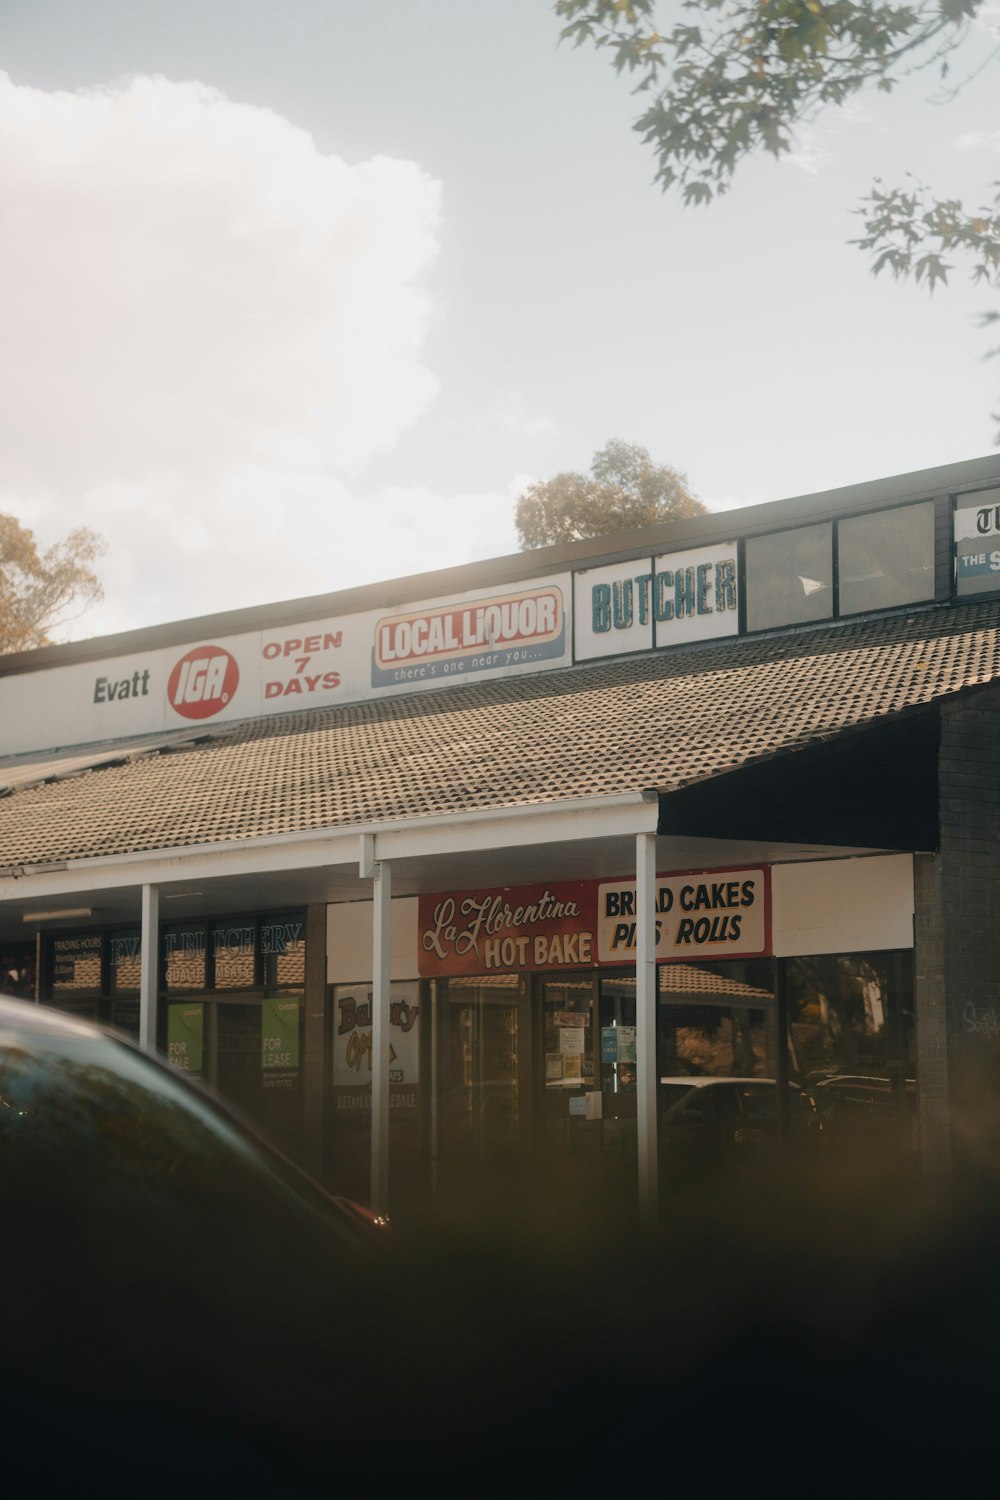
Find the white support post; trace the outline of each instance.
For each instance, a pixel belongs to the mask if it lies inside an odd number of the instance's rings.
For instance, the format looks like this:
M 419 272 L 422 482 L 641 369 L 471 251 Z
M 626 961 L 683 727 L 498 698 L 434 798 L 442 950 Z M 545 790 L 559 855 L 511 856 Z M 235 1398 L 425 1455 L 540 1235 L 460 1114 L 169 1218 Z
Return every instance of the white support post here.
M 386 1213 L 388 1207 L 390 1023 L 391 939 L 391 867 L 388 862 L 375 860 L 372 867 L 374 928 L 373 932 L 372 1007 L 371 1207 L 378 1213 Z
M 656 1050 L 657 1017 L 655 896 L 656 890 L 656 836 L 650 832 L 636 835 L 637 942 L 636 951 L 637 1138 L 638 1150 L 638 1181 L 640 1216 L 644 1224 L 653 1224 L 658 1216 L 657 1085 Z
M 144 1051 L 155 1052 L 157 1040 L 158 985 L 159 973 L 159 891 L 157 886 L 143 884 L 141 896 L 141 945 L 139 1023 L 139 1044 Z

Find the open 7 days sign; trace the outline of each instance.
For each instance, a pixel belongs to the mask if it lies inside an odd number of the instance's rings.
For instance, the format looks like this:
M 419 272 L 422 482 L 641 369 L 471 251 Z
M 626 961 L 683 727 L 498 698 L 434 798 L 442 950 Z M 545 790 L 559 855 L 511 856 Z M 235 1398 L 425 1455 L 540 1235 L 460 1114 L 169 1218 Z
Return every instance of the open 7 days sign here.
M 425 978 L 635 963 L 637 928 L 635 880 L 565 883 L 420 896 L 418 972 Z M 739 958 L 769 954 L 771 948 L 770 871 L 765 867 L 660 875 L 656 882 L 656 958 L 660 962 Z

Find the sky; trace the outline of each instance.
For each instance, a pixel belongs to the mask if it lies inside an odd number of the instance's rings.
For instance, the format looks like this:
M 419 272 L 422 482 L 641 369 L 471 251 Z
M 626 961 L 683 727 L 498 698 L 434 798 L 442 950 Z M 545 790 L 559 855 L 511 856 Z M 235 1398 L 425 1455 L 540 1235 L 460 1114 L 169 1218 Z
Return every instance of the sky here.
M 688 209 L 653 186 L 654 160 L 630 127 L 639 103 L 599 53 L 558 44 L 560 23 L 547 0 L 0 0 L 0 503 L 48 547 L 79 525 L 101 533 L 104 600 L 59 633 L 71 639 L 369 583 L 517 551 L 513 506 L 528 482 L 582 469 L 612 436 L 631 439 L 683 473 L 709 509 L 728 509 L 972 458 L 994 451 L 1000 368 L 980 318 L 997 300 L 959 272 L 937 292 L 871 276 L 851 210 L 875 176 L 894 186 L 911 173 L 940 193 L 983 204 L 1000 173 L 999 5 L 987 11 L 951 71 L 965 86 L 943 101 L 930 74 L 912 76 L 894 96 L 869 95 L 801 130 L 791 158 L 745 163 L 728 196 L 706 209 Z

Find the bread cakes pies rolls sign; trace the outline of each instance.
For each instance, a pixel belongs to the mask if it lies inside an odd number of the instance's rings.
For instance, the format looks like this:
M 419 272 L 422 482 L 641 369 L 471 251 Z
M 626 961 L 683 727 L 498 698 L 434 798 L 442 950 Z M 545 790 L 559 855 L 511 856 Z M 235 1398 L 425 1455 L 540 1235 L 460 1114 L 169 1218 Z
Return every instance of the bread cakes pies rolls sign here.
M 423 604 L 407 611 L 380 617 L 375 624 L 370 684 L 374 687 L 405 687 L 555 664 L 568 659 L 565 603 L 569 578 L 545 580 L 532 586 L 488 594 L 469 594 L 451 602 Z
M 770 869 L 759 867 L 658 876 L 655 884 L 656 962 L 685 961 L 759 956 L 771 953 L 771 910 Z M 635 881 L 602 882 L 597 889 L 596 946 L 598 963 L 606 964 L 635 961 L 637 922 Z
M 467 890 L 463 892 L 420 895 L 418 910 L 418 972 L 426 978 L 630 964 L 635 962 L 637 922 L 635 881 L 626 879 Z M 758 867 L 657 876 L 656 886 L 656 960 L 662 962 L 759 956 L 771 952 L 770 869 Z
M 1000 590 L 1000 488 L 985 490 L 957 497 L 954 521 L 956 588 L 959 596 Z
M 584 660 L 736 634 L 738 627 L 738 583 L 736 542 L 580 571 L 574 575 L 574 643 L 576 659 Z

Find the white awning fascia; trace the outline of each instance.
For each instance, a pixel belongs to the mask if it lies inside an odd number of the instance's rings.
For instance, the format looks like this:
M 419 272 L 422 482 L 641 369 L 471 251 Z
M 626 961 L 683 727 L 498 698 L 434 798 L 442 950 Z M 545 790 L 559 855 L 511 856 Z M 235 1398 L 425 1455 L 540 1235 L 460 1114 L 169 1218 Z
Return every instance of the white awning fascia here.
M 361 837 L 373 838 L 375 860 L 407 859 L 559 842 L 598 839 L 656 831 L 659 811 L 655 789 L 629 793 L 442 816 L 309 830 L 289 835 L 264 835 L 235 842 L 84 858 L 42 866 L 25 865 L 0 877 L 0 901 L 24 898 L 30 888 L 32 899 L 69 894 L 78 889 L 96 890 L 204 879 L 358 864 Z

